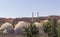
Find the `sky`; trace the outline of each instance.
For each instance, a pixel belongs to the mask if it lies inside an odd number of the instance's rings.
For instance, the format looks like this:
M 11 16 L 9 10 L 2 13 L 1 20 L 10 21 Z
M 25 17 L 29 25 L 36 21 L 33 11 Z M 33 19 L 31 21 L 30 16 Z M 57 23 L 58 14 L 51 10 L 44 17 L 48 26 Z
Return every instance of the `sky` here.
M 37 16 L 37 12 L 39 12 L 39 16 L 44 16 L 55 15 L 59 15 L 60 17 L 60 0 L 0 0 L 0 17 L 10 17 L 14 18 L 19 17 L 32 17 L 32 11 L 34 14 L 34 16 Z

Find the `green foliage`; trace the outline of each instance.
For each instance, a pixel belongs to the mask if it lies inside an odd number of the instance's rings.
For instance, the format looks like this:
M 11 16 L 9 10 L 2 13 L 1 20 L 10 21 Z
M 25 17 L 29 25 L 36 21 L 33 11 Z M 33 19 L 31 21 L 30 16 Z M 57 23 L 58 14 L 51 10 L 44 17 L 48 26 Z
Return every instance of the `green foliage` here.
M 53 37 L 58 37 L 57 25 L 57 20 L 55 19 L 53 19 L 53 33 L 54 33 Z
M 43 24 L 44 30 L 48 35 L 50 37 L 58 37 L 58 36 L 57 32 L 58 34 L 57 27 L 57 23 L 56 19 L 51 19 L 53 20 L 48 20 L 50 21 Z
M 33 24 L 31 24 L 28 28 L 24 28 L 25 30 L 24 31 L 27 37 L 33 37 L 33 36 L 37 37 L 37 34 L 39 34 L 39 29 Z
M 52 31 L 53 27 L 52 29 L 52 22 L 50 21 L 45 23 L 43 24 L 45 25 L 43 25 L 45 33 L 49 34 L 48 35 L 48 36 L 52 36 L 53 32 L 52 34 L 53 29 Z
M 60 37 L 60 22 L 57 22 L 57 23 L 58 28 L 57 26 L 58 33 L 58 37 Z

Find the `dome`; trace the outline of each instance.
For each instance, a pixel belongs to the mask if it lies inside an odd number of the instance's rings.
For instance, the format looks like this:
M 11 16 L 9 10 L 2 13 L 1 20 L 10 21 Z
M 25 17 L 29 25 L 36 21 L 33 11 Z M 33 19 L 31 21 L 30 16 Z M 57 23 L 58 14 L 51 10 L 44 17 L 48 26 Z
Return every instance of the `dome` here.
M 33 24 L 37 26 L 36 27 L 40 28 L 39 29 L 39 33 L 42 34 L 44 32 L 43 27 L 40 23 L 36 22 Z
M 23 31 L 23 27 L 27 27 L 28 24 L 26 22 L 22 21 L 20 21 L 15 27 L 14 31 L 16 32 L 14 33 L 18 33 Z
M 14 30 L 18 28 L 20 28 L 27 27 L 27 23 L 23 21 L 21 21 L 16 25 Z
M 36 22 L 33 24 L 37 26 L 35 27 L 42 27 L 42 25 L 40 23 Z
M 10 23 L 6 22 L 8 23 L 4 23 L 0 28 L 0 30 L 3 30 L 11 27 L 12 29 L 13 27 Z

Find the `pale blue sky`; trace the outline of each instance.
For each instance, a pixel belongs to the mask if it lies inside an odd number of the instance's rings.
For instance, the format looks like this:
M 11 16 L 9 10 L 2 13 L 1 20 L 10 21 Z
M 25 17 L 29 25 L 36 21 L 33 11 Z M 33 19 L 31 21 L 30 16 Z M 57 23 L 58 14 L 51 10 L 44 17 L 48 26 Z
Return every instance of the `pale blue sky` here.
M 19 17 L 31 17 L 32 16 L 32 12 L 34 12 L 34 16 L 37 16 L 36 13 L 39 12 L 39 16 L 43 16 L 54 15 L 60 15 L 60 0 L 0 0 L 0 17 L 14 17 L 12 18 Z

